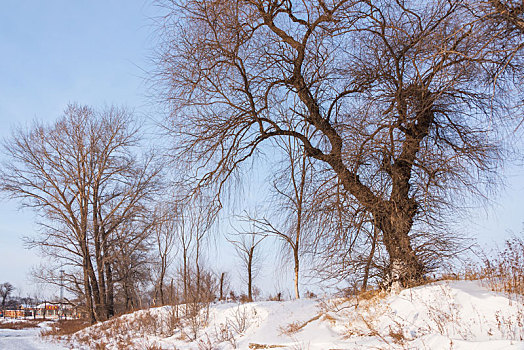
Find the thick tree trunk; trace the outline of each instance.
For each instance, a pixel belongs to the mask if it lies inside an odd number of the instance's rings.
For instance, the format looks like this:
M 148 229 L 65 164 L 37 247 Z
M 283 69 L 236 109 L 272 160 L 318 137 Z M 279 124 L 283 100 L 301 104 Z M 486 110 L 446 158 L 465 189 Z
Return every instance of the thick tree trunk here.
M 424 266 L 419 261 L 412 247 L 409 234 L 412 227 L 414 212 L 410 214 L 406 215 L 406 213 L 401 214 L 397 211 L 391 210 L 388 217 L 383 217 L 376 221 L 383 235 L 383 242 L 388 253 L 390 263 L 388 269 L 388 286 L 397 289 L 400 287 L 407 287 L 421 279 L 424 273 Z

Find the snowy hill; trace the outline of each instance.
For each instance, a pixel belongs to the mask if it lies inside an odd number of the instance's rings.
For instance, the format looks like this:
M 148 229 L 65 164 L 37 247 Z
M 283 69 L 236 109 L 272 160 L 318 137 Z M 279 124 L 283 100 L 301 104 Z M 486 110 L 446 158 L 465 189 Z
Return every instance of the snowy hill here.
M 444 281 L 405 290 L 396 295 L 370 295 L 357 298 L 344 298 L 325 300 L 310 299 L 281 302 L 271 301 L 242 304 L 224 303 L 211 305 L 195 317 L 187 319 L 177 317 L 183 312 L 183 307 L 176 312 L 175 307 L 164 307 L 140 311 L 92 326 L 77 333 L 70 340 L 80 349 L 104 345 L 109 349 L 127 348 L 146 349 L 268 349 L 477 349 L 524 349 L 524 305 L 521 298 L 492 292 L 471 281 Z

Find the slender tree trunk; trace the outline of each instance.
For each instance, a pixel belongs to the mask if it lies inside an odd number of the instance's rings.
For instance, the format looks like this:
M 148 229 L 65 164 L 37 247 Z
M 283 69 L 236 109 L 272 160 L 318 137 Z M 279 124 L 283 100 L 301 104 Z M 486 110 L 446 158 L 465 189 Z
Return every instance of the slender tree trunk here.
M 104 319 L 103 315 L 105 310 L 103 310 L 101 302 L 101 297 L 99 287 L 97 281 L 96 275 L 91 260 L 89 256 L 86 257 L 87 272 L 91 286 L 94 303 L 94 308 L 96 320 L 100 321 Z
M 202 293 L 201 278 L 201 274 L 199 261 L 200 253 L 200 239 L 199 234 L 200 233 L 196 232 L 196 255 L 195 259 L 196 271 L 196 297 L 198 302 L 202 301 Z
M 102 239 L 102 250 L 103 258 L 102 260 L 104 269 L 105 277 L 105 292 L 104 290 L 105 298 L 105 306 L 106 318 L 108 319 L 114 316 L 114 291 L 113 270 L 112 263 L 109 258 L 111 254 L 108 241 L 109 235 L 104 226 L 105 225 L 100 225 L 100 232 Z M 101 218 L 100 209 L 99 212 L 99 222 L 102 222 Z
M 93 296 L 90 281 L 88 265 L 88 251 L 86 245 L 87 244 L 80 239 L 81 250 L 83 255 L 82 259 L 83 277 L 84 290 L 86 306 L 88 317 L 90 324 L 94 324 L 97 321 L 94 308 L 93 301 Z
M 164 294 L 164 280 L 166 271 L 165 264 L 164 260 L 163 259 L 159 280 L 159 289 L 161 305 L 165 305 Z
M 104 252 L 103 250 L 104 240 L 101 230 L 99 218 L 99 206 L 97 193 L 98 191 L 98 186 L 94 186 L 93 189 L 92 219 L 93 233 L 97 274 L 98 278 L 98 286 L 99 294 L 98 307 L 100 311 L 98 314 L 99 320 L 106 320 L 108 317 L 106 287 L 105 275 Z
M 299 253 L 297 247 L 293 250 L 294 256 L 294 281 L 295 293 L 296 299 L 300 299 L 299 284 Z
M 112 267 L 110 263 L 109 262 L 105 262 L 106 284 L 107 282 L 107 318 L 109 318 L 113 317 L 115 313 L 114 308 L 114 283 L 113 278 Z
M 107 319 L 108 312 L 106 298 L 107 297 L 106 292 L 106 287 L 105 274 L 104 270 L 105 266 L 102 255 L 99 251 L 96 255 L 101 254 L 96 257 L 97 263 L 97 267 L 96 265 L 98 280 L 99 296 L 99 300 L 98 302 L 100 311 L 99 316 L 99 320 L 103 321 Z M 99 248 L 95 250 L 100 250 Z
M 254 247 L 253 247 L 249 250 L 248 257 L 247 271 L 248 273 L 248 301 L 253 301 L 252 294 L 252 270 L 254 251 Z
M 189 278 L 187 268 L 187 252 L 185 248 L 184 247 L 183 258 L 183 285 L 184 291 L 183 289 L 184 297 L 184 303 L 186 304 L 186 308 L 187 310 L 188 294 L 188 286 L 189 282 L 188 280 Z
M 224 298 L 223 292 L 224 282 L 225 272 L 222 272 L 220 278 L 220 292 L 219 290 L 220 295 L 219 299 L 221 302 Z
M 174 296 L 173 283 L 173 279 L 172 277 L 170 284 L 170 289 L 169 293 L 170 305 L 174 305 L 175 303 Z

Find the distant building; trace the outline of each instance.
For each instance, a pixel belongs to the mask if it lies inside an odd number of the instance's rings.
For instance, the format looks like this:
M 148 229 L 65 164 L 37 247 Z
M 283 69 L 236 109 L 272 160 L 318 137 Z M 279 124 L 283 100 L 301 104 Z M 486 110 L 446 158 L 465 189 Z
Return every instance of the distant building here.
M 47 302 L 39 304 L 35 307 L 21 306 L 17 309 L 13 309 L 5 310 L 5 318 L 38 318 L 40 319 L 45 318 L 50 319 L 73 318 L 78 318 L 82 315 L 77 311 L 77 308 L 72 306 L 68 304 L 63 304 L 55 302 Z

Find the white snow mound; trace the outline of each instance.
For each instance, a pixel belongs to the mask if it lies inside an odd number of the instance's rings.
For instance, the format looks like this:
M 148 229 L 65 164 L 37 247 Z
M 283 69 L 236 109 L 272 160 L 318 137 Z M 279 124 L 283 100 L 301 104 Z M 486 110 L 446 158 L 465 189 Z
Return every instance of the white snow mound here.
M 404 290 L 396 295 L 376 295 L 365 298 L 341 298 L 325 300 L 307 299 L 281 302 L 271 301 L 242 304 L 226 303 L 212 304 L 193 317 L 183 318 L 185 306 L 156 308 L 140 311 L 89 327 L 75 334 L 70 340 L 74 348 L 94 348 L 103 345 L 108 349 L 270 349 L 465 349 L 524 349 L 524 307 L 522 296 L 510 296 L 489 291 L 475 281 L 444 281 Z

